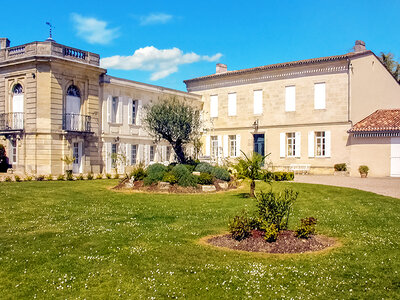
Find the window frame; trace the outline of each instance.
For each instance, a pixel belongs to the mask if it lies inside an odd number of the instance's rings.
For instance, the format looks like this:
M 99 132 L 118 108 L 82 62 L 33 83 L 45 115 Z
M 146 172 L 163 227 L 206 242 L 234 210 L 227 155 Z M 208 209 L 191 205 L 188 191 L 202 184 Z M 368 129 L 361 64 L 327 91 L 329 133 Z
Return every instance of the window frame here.
M 285 86 L 285 112 L 295 112 L 296 110 L 296 86 L 294 85 L 287 85 L 289 86 Z M 289 92 L 292 88 L 293 90 L 293 99 L 290 98 L 292 94 Z
M 326 154 L 327 147 L 326 138 L 326 132 L 324 131 L 314 131 L 314 145 L 315 157 L 320 157 L 322 158 L 327 157 Z M 320 142 L 321 147 L 320 156 L 318 153 L 318 148 Z M 318 136 L 320 134 L 323 136 Z
M 118 119 L 118 115 L 119 97 L 117 96 L 112 96 L 111 103 L 111 122 L 112 124 L 116 124 Z
M 286 135 L 286 157 L 296 157 L 296 132 L 287 132 Z M 292 152 L 293 153 L 289 154 L 289 146 L 293 147 L 292 148 Z
M 228 142 L 229 152 L 229 156 L 233 157 L 237 157 L 237 139 L 236 135 L 228 135 Z
M 131 151 L 130 155 L 131 161 L 131 165 L 135 165 L 137 162 L 138 146 L 137 144 L 132 144 L 131 147 Z
M 155 160 L 155 147 L 154 145 L 150 145 L 149 152 L 149 160 L 150 162 L 154 162 Z
M 132 99 L 132 107 L 131 112 L 132 116 L 131 119 L 131 123 L 132 125 L 136 125 L 137 118 L 138 106 L 138 100 L 136 100 Z
M 326 109 L 326 82 L 317 82 L 315 83 L 314 84 L 314 109 L 317 110 L 322 110 Z M 318 97 L 317 90 L 319 90 L 319 86 L 323 86 L 323 94 L 322 99 L 319 99 Z
M 218 136 L 212 136 L 210 137 L 211 151 L 211 157 L 218 157 L 218 146 L 219 148 L 218 141 Z

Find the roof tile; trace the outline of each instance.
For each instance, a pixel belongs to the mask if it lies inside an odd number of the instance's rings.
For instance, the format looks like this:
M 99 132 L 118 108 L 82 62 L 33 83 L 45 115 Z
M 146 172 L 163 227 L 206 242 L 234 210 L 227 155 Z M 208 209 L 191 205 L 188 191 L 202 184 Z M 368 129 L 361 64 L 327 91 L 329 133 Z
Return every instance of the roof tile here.
M 400 109 L 382 109 L 376 111 L 362 120 L 358 122 L 348 131 L 349 133 L 362 132 L 368 132 L 391 131 L 400 131 Z

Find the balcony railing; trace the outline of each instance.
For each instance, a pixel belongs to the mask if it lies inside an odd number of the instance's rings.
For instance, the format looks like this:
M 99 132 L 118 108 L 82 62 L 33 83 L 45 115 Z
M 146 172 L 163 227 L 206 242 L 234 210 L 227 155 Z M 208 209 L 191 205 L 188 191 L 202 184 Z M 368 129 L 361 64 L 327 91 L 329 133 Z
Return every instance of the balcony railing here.
M 20 112 L 16 113 L 4 113 L 0 114 L 0 131 L 22 131 L 24 128 L 24 113 Z
M 65 113 L 63 119 L 63 129 L 67 131 L 80 132 L 91 132 L 91 118 L 90 116 L 71 113 Z

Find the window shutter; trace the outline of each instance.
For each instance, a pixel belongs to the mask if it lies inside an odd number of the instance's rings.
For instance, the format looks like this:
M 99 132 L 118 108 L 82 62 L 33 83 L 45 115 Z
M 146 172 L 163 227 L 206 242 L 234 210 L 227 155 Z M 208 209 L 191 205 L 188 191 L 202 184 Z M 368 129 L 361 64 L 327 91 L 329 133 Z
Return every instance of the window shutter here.
M 222 136 L 220 135 L 218 135 L 218 153 L 217 157 L 221 157 L 220 149 L 222 148 Z
M 145 161 L 144 156 L 144 145 L 140 144 L 138 144 L 137 149 L 137 163 L 142 162 L 144 162 Z
M 228 94 L 228 116 L 236 116 L 237 112 L 236 108 L 237 100 L 236 93 L 232 93 Z
M 228 135 L 224 135 L 223 138 L 223 157 L 227 157 L 229 156 L 228 152 L 229 154 L 228 150 L 229 146 L 228 148 Z
M 216 95 L 214 95 L 210 97 L 210 117 L 215 118 L 213 117 L 218 117 L 218 96 Z
M 283 158 L 286 156 L 286 143 L 285 138 L 286 140 L 286 134 L 284 133 L 280 133 L 280 157 Z
M 326 157 L 331 157 L 331 131 L 325 131 L 325 141 L 326 145 L 325 154 Z
M 106 172 L 111 172 L 111 143 L 106 143 Z
M 133 110 L 132 104 L 132 100 L 133 102 L 132 98 L 128 98 L 128 124 L 132 124 L 132 108 Z
M 210 135 L 207 135 L 206 138 L 206 156 L 210 156 L 211 154 L 211 139 Z
M 301 134 L 300 132 L 296 132 L 295 135 L 295 157 L 296 157 L 300 158 L 301 156 Z
M 289 86 L 285 87 L 285 110 L 288 111 L 295 111 L 295 86 Z
M 262 90 L 257 90 L 253 92 L 253 112 L 255 115 L 259 115 L 262 114 L 263 110 L 262 95 Z
M 118 123 L 122 124 L 123 122 L 123 99 L 125 98 L 121 97 L 118 97 Z
M 125 149 L 126 155 L 126 163 L 128 166 L 131 165 L 131 144 L 126 144 L 126 151 Z
M 325 109 L 326 107 L 326 103 L 325 105 L 326 99 L 326 94 L 325 83 L 317 83 L 315 84 L 314 85 L 314 108 L 317 109 Z
M 107 111 L 106 109 L 107 113 L 107 122 L 110 123 L 111 123 L 112 119 L 111 121 L 112 107 L 112 96 L 108 96 L 107 101 Z
M 241 137 L 240 135 L 236 135 L 236 156 L 238 157 L 242 156 L 241 155 L 240 149 L 241 151 L 240 145 L 241 141 Z
M 138 105 L 137 110 L 136 125 L 141 125 L 142 123 L 142 100 L 139 100 L 137 101 Z
M 314 131 L 309 131 L 308 134 L 308 156 L 310 157 L 314 157 Z

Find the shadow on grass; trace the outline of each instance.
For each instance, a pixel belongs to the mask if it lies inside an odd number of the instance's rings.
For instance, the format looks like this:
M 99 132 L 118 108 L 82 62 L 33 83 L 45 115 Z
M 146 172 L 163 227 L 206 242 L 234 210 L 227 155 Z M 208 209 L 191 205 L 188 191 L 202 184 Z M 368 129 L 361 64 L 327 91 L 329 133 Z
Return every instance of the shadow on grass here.
M 237 193 L 239 194 L 235 194 L 234 196 L 240 198 L 250 198 L 250 194 L 248 193 Z

